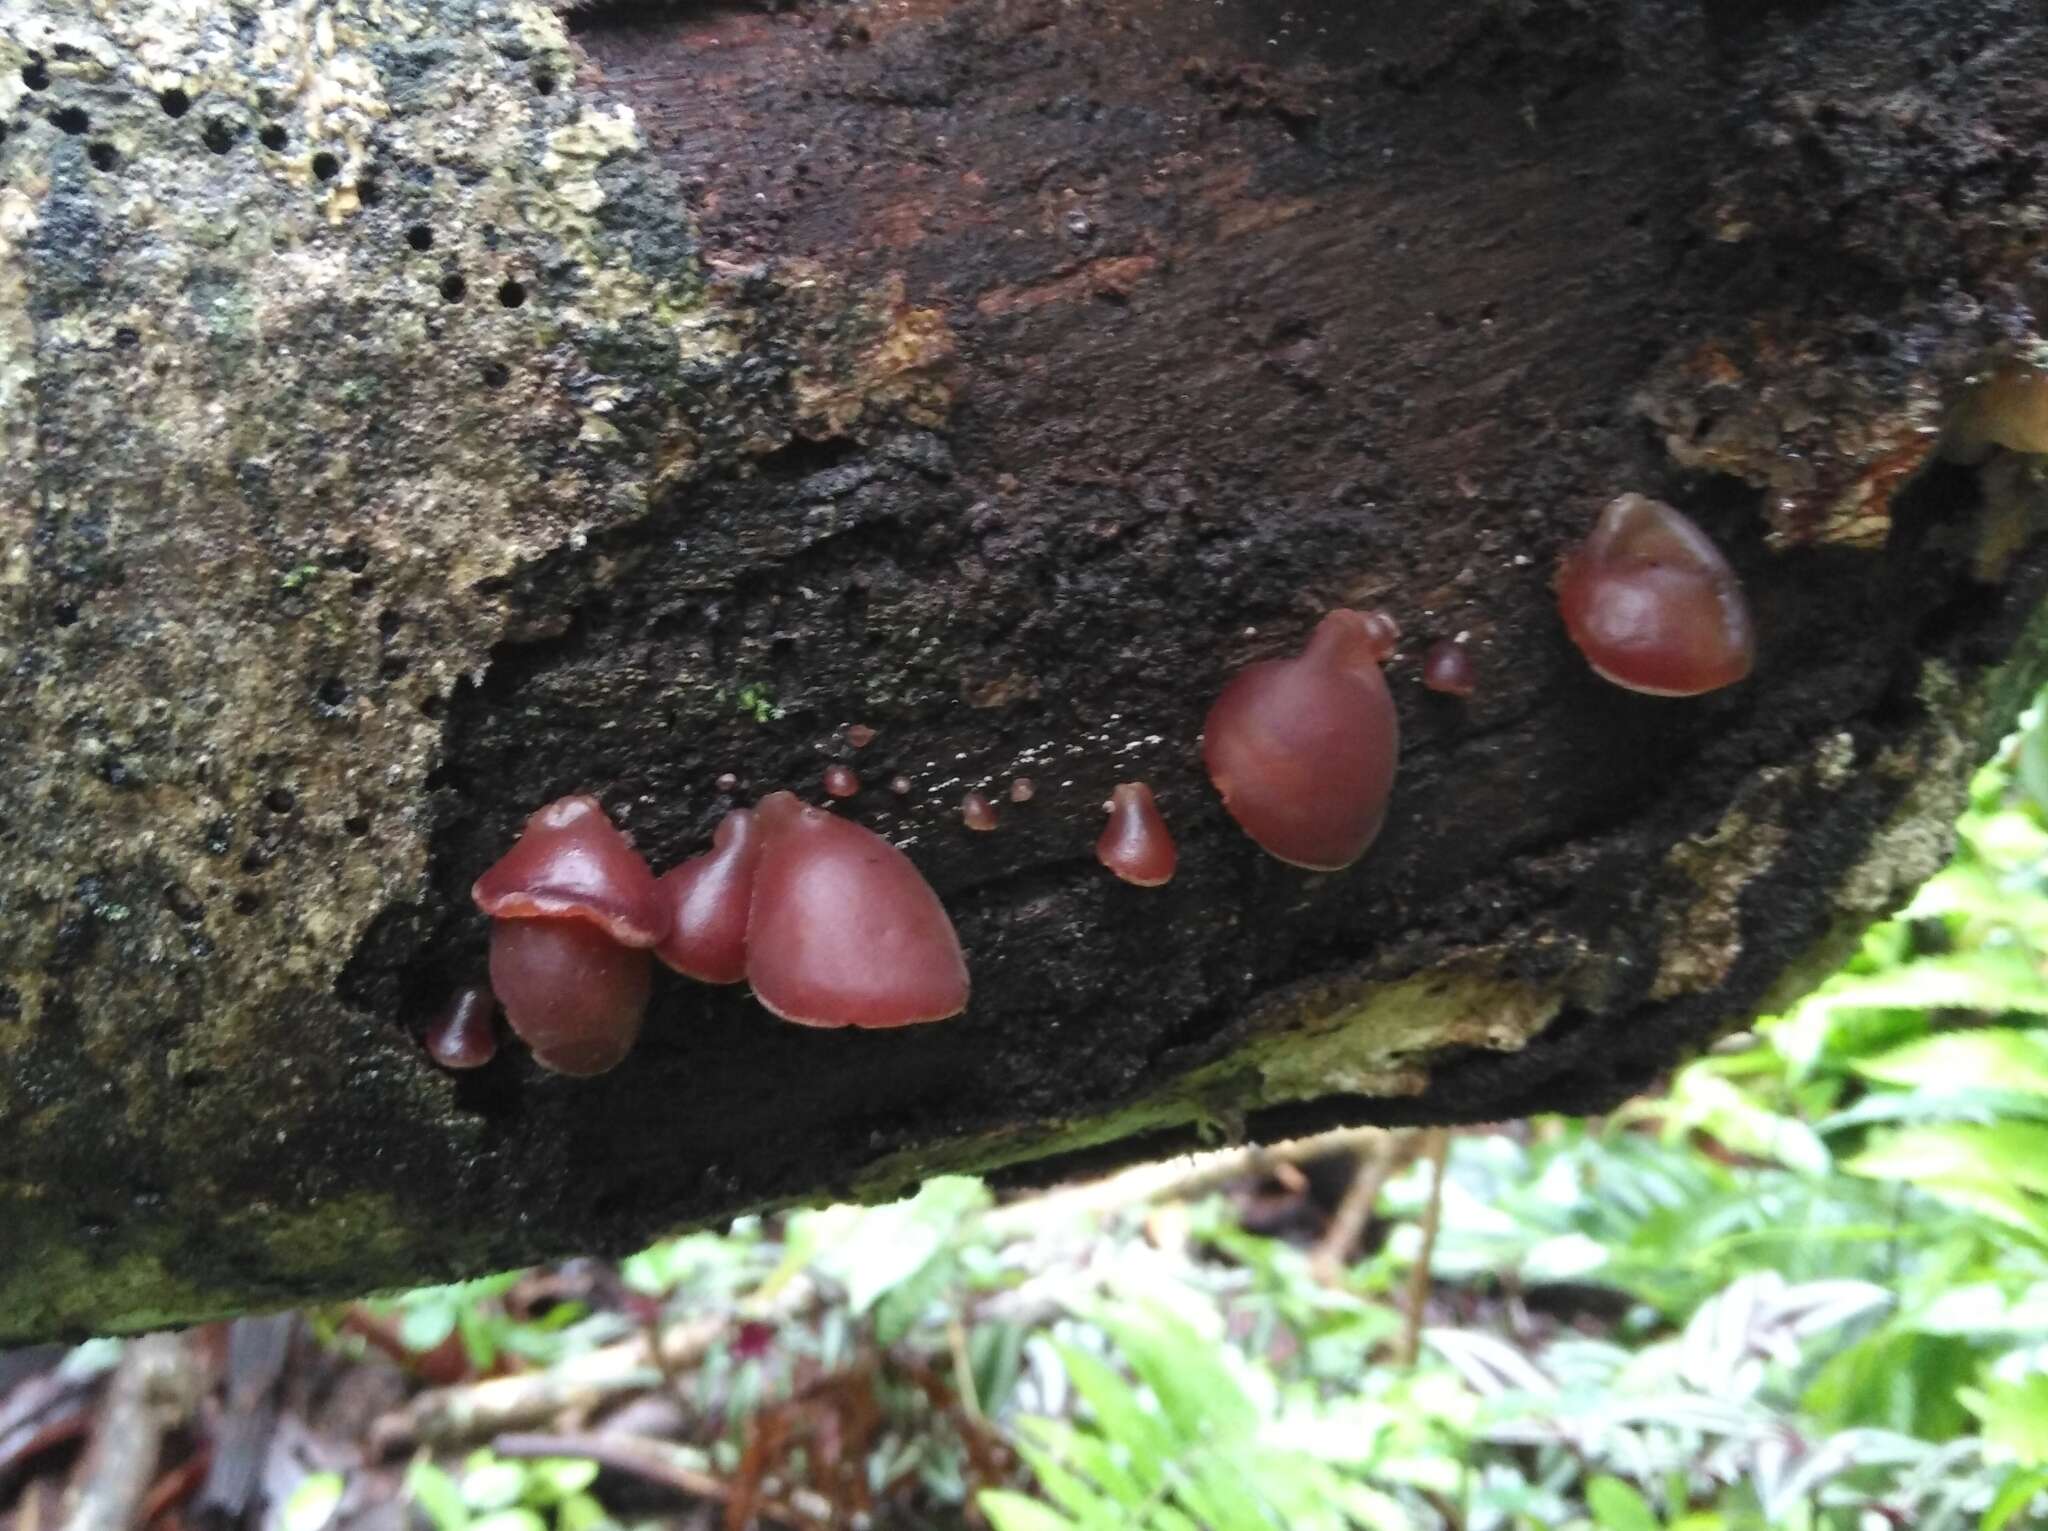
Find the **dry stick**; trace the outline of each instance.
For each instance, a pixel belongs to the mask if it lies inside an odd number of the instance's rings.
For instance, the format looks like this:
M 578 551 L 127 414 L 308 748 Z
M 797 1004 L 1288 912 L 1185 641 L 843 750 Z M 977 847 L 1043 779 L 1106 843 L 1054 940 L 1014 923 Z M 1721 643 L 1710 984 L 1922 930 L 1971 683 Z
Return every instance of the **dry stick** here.
M 1354 1175 L 1309 1261 L 1312 1277 L 1325 1286 L 1336 1286 L 1359 1246 L 1387 1180 L 1412 1157 L 1417 1132 L 1380 1132 L 1358 1157 Z
M 727 1503 L 735 1497 L 738 1491 L 726 1481 L 677 1461 L 668 1443 L 641 1438 L 598 1434 L 505 1434 L 493 1440 L 492 1449 L 497 1456 L 508 1459 L 574 1458 L 587 1460 L 695 1498 Z M 815 1531 L 829 1525 L 833 1507 L 821 1497 L 800 1490 L 787 1502 L 757 1496 L 752 1503 L 760 1516 L 803 1531 Z
M 381 1456 L 422 1444 L 450 1447 L 545 1424 L 565 1415 L 587 1414 L 619 1395 L 659 1387 L 665 1375 L 679 1375 L 702 1363 L 742 1315 L 720 1316 L 683 1321 L 664 1330 L 657 1342 L 642 1334 L 536 1372 L 518 1374 L 424 1392 L 400 1409 L 378 1420 L 372 1431 L 372 1448 Z M 787 1283 L 759 1315 L 773 1322 L 785 1322 L 818 1304 L 819 1292 L 801 1275 Z
M 1421 1242 L 1407 1284 L 1404 1322 L 1397 1360 L 1402 1367 L 1412 1367 L 1418 1359 L 1425 1306 L 1430 1290 L 1433 1253 L 1440 1225 L 1442 1200 L 1450 1135 L 1448 1128 L 1427 1129 L 1423 1155 L 1431 1166 L 1430 1190 L 1421 1227 Z
M 163 1436 L 184 1423 L 196 1409 L 201 1388 L 198 1362 L 180 1335 L 157 1333 L 129 1342 L 109 1384 L 93 1444 L 83 1464 L 63 1531 L 127 1531 L 138 1523 L 139 1511 L 154 1479 Z

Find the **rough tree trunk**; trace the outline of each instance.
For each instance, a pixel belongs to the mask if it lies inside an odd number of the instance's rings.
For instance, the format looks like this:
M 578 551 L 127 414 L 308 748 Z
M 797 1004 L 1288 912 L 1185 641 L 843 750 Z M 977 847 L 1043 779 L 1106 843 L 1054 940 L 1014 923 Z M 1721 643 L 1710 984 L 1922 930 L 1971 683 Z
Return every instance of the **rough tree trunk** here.
M 937 1169 L 1053 1171 L 1229 1132 L 1603 1108 L 1816 967 L 1941 860 L 1966 773 L 2042 671 L 2040 496 L 2024 462 L 1939 463 L 1935 433 L 1974 368 L 2035 334 L 2048 31 L 2032 4 L 1699 5 L 1642 0 L 970 0 L 651 7 L 558 20 L 528 0 L 0 4 L 0 1339 L 148 1325 L 505 1265 L 794 1199 L 891 1195 Z M 821 1034 L 775 1023 L 743 996 L 663 978 L 642 1047 L 599 1081 L 546 1077 L 516 1050 L 473 1078 L 435 1071 L 413 1034 L 484 949 L 466 887 L 535 805 L 571 788 L 598 791 L 660 865 L 698 848 L 725 803 L 713 780 L 810 789 L 852 721 L 878 729 L 850 812 L 908 847 L 955 912 L 977 981 L 967 1017 L 898 1034 Z M 1197 764 L 1202 710 L 1232 667 L 1287 648 L 1336 602 L 1385 604 L 1411 635 L 1391 674 L 1406 740 L 1390 828 L 1358 868 L 1312 877 L 1261 857 L 1227 820 Z M 1592 676 L 1555 620 L 1550 571 L 1602 501 L 1630 489 L 1673 499 L 1711 527 L 1747 579 L 1764 640 L 1751 682 L 1690 703 L 1626 695 Z M 1182 874 L 1157 892 L 1113 882 L 1089 855 L 1109 785 L 1149 778 L 1182 840 Z M 1482 690 L 1462 706 L 1419 689 L 1420 645 L 1469 632 Z M 988 836 L 961 828 L 960 793 L 1025 774 L 1040 790 Z

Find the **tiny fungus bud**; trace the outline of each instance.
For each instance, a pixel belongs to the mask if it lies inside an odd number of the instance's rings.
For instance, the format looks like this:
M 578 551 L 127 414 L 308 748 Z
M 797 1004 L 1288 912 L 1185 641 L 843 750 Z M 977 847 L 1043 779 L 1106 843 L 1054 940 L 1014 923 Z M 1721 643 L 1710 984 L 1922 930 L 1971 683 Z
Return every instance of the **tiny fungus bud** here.
M 1172 878 L 1177 866 L 1177 849 L 1148 784 L 1127 782 L 1114 787 L 1109 806 L 1109 820 L 1096 844 L 1098 861 L 1122 880 L 1140 887 L 1162 886 Z
M 1359 613 L 1361 629 L 1373 658 L 1382 664 L 1394 654 L 1401 637 L 1401 629 L 1391 614 L 1381 608 Z
M 498 1041 L 495 1024 L 497 1001 L 488 986 L 470 985 L 457 989 L 429 1022 L 422 1043 L 437 1064 L 451 1070 L 471 1070 L 488 1064 L 496 1056 Z
M 998 817 L 990 800 L 983 793 L 972 791 L 964 796 L 961 805 L 961 816 L 967 828 L 978 831 L 992 831 L 997 827 Z
M 1377 661 L 1386 637 L 1373 614 L 1340 609 L 1324 616 L 1299 657 L 1250 664 L 1229 681 L 1206 717 L 1204 763 L 1228 810 L 1250 837 L 1275 858 L 1313 870 L 1338 870 L 1359 858 L 1376 838 L 1384 819 L 1398 755 L 1398 719 Z
M 897 796 L 908 796 L 912 790 L 912 783 L 907 776 L 899 774 L 892 778 L 890 784 L 890 791 Z
M 649 951 L 665 930 L 652 872 L 592 797 L 564 797 L 533 815 L 510 852 L 476 881 L 471 895 L 492 923 L 490 978 L 511 1026 L 544 1066 L 570 1075 L 602 1072 L 621 1060 L 638 1035 L 651 984 Z
M 1598 674 L 1627 689 L 1660 696 L 1693 696 L 1732 684 L 1748 676 L 1754 661 L 1755 638 L 1749 610 L 1738 580 L 1718 548 L 1696 524 L 1673 507 L 1637 494 L 1624 494 L 1603 510 L 1588 538 L 1562 560 L 1556 584 L 1561 614 L 1571 637 Z
M 853 797 L 859 792 L 861 785 L 858 775 L 849 767 L 841 763 L 833 763 L 826 768 L 823 777 L 823 788 L 827 795 L 836 799 L 845 799 Z
M 1008 795 L 1012 802 L 1021 804 L 1031 801 L 1035 795 L 1035 784 L 1030 777 L 1017 777 L 1011 784 Z
M 856 723 L 846 727 L 844 731 L 845 740 L 853 748 L 857 750 L 866 748 L 877 736 L 877 731 L 868 725 Z
M 1476 688 L 1477 678 L 1476 667 L 1464 644 L 1454 639 L 1444 639 L 1432 644 L 1425 654 L 1422 665 L 1422 681 L 1424 686 L 1433 691 L 1460 698 L 1470 697 Z
M 940 1020 L 958 1013 L 968 1003 L 969 977 L 956 933 L 936 894 L 908 858 L 874 832 L 778 791 L 756 808 L 761 843 L 747 936 L 747 978 L 758 1001 L 782 1019 L 813 1026 L 891 1027 Z
M 739 784 L 738 776 L 731 772 L 724 772 L 716 778 L 714 784 L 716 790 L 721 793 L 728 794 L 736 790 Z
M 717 984 L 739 983 L 745 976 L 746 937 L 755 872 L 760 848 L 754 813 L 740 809 L 727 813 L 714 832 L 712 849 L 679 865 L 657 880 L 657 891 L 667 919 L 667 934 L 654 952 L 669 967 L 699 981 Z

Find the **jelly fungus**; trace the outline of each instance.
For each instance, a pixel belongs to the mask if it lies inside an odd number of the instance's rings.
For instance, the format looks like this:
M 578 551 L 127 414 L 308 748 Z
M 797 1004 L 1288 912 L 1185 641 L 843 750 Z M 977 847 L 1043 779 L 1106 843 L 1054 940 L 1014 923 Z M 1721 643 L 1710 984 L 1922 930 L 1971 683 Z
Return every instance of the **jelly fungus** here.
M 861 787 L 860 779 L 852 769 L 844 764 L 834 763 L 827 767 L 823 776 L 823 788 L 827 795 L 836 799 L 847 799 L 857 795 Z
M 1228 682 L 1205 721 L 1204 760 L 1211 780 L 1239 825 L 1271 856 L 1305 868 L 1328 871 L 1348 866 L 1367 850 L 1383 824 L 1398 753 L 1398 721 L 1377 659 L 1386 638 L 1371 614 L 1339 609 L 1323 617 L 1299 657 L 1250 664 Z
M 1422 664 L 1422 683 L 1427 689 L 1458 698 L 1470 698 L 1477 686 L 1476 666 L 1464 644 L 1454 639 L 1436 641 L 1426 652 Z
M 1011 784 L 1008 795 L 1012 802 L 1020 804 L 1028 802 L 1034 798 L 1036 789 L 1033 780 L 1028 777 L 1017 777 Z
M 1177 866 L 1177 849 L 1149 786 L 1143 783 L 1126 783 L 1115 786 L 1109 806 L 1109 820 L 1097 842 L 1096 851 L 1099 861 L 1122 880 L 1140 887 L 1162 886 L 1172 878 Z
M 1947 453 L 1964 462 L 1977 462 L 1993 446 L 2024 454 L 2048 454 L 2048 372 L 2022 363 L 2002 367 L 1977 384 L 1951 418 Z
M 1588 538 L 1562 560 L 1556 584 L 1560 610 L 1570 636 L 1597 673 L 1623 688 L 1659 696 L 1693 696 L 1731 685 L 1750 674 L 1756 642 L 1751 618 L 1739 581 L 1717 547 L 1697 525 L 1673 507 L 1637 494 L 1624 494 L 1603 510 Z
M 544 1067 L 559 1073 L 582 1077 L 606 1072 L 622 1061 L 638 1037 L 651 989 L 651 964 L 647 950 L 621 946 L 596 926 L 571 918 L 499 920 L 493 929 L 489 969 L 493 988 L 504 998 L 508 1022 Z
M 858 750 L 866 748 L 877 736 L 877 731 L 869 725 L 855 723 L 846 727 L 844 731 L 845 740 L 852 748 Z
M 645 861 L 608 818 L 596 797 L 571 795 L 533 813 L 514 847 L 474 883 L 473 898 L 485 913 L 500 921 L 539 918 L 574 918 L 593 924 L 625 947 L 653 947 L 661 933 L 654 897 L 654 878 Z
M 650 949 L 665 932 L 652 872 L 592 797 L 564 797 L 533 815 L 509 853 L 479 878 L 471 891 L 477 906 L 493 918 L 490 958 L 491 985 L 504 1007 L 507 1021 L 545 1067 L 567 1074 L 601 1073 L 621 1060 L 638 1035 L 651 985 Z
M 667 922 L 667 932 L 654 953 L 666 966 L 700 981 L 717 984 L 738 983 L 745 977 L 746 936 L 755 871 L 761 849 L 754 814 L 741 808 L 727 814 L 714 832 L 712 849 L 677 866 L 657 880 L 657 891 Z
M 472 1070 L 486 1065 L 497 1055 L 498 1039 L 495 1024 L 496 1000 L 488 986 L 472 985 L 457 989 L 429 1023 L 422 1039 L 426 1050 L 437 1064 L 451 1070 Z
M 970 829 L 978 831 L 991 831 L 997 828 L 998 816 L 990 800 L 981 792 L 968 792 L 961 802 L 961 813 L 964 824 Z
M 746 975 L 757 1000 L 782 1019 L 819 1027 L 892 1027 L 944 1019 L 961 1011 L 968 1001 L 969 977 L 956 933 L 936 894 L 908 858 L 877 834 L 821 809 L 806 806 L 787 791 L 763 799 L 756 811 L 761 842 L 748 929 Z
M 1401 630 L 1395 619 L 1384 610 L 1376 609 L 1358 614 L 1365 639 L 1373 659 L 1382 664 L 1394 654 L 1401 637 Z

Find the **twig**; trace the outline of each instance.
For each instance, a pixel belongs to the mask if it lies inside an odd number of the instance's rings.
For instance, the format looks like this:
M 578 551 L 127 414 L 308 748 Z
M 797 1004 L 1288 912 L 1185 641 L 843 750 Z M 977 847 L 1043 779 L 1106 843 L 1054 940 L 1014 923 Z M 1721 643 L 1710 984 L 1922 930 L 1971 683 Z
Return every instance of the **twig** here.
M 1433 1253 L 1440 1225 L 1442 1200 L 1450 1135 L 1448 1128 L 1428 1128 L 1422 1155 L 1431 1166 L 1430 1190 L 1421 1226 L 1421 1240 L 1407 1283 L 1404 1322 L 1397 1359 L 1402 1367 L 1412 1367 L 1418 1359 L 1424 1312 L 1430 1289 Z
M 547 1424 L 566 1415 L 586 1415 L 620 1394 L 659 1386 L 665 1376 L 686 1372 L 703 1362 L 739 1318 L 721 1315 L 684 1321 L 663 1330 L 658 1342 L 643 1334 L 536 1371 L 428 1391 L 378 1421 L 370 1434 L 373 1453 L 384 1456 L 420 1444 L 454 1446 Z M 808 1280 L 799 1276 L 783 1287 L 762 1318 L 782 1323 L 816 1305 L 820 1294 Z
M 1309 1262 L 1312 1275 L 1322 1285 L 1335 1287 L 1357 1251 L 1386 1182 L 1413 1155 L 1415 1133 L 1380 1131 L 1358 1156 L 1354 1174 Z
M 1249 1173 L 1269 1169 L 1278 1164 L 1296 1164 L 1347 1151 L 1358 1151 L 1388 1135 L 1383 1129 L 1358 1127 L 1265 1146 L 1251 1145 L 1191 1155 L 1157 1164 L 1140 1165 L 1097 1180 L 1062 1186 L 997 1208 L 985 1219 L 985 1226 L 997 1237 L 1028 1235 L 1064 1221 L 1111 1214 L 1135 1206 L 1195 1196 Z
M 200 1382 L 198 1363 L 180 1335 L 158 1333 L 129 1342 L 111 1380 L 93 1442 L 81 1472 L 64 1525 L 65 1531 L 131 1531 L 154 1478 L 164 1435 L 189 1418 L 199 1402 Z
M 678 1460 L 670 1444 L 642 1438 L 599 1434 L 558 1435 L 517 1433 L 498 1436 L 491 1444 L 494 1454 L 509 1459 L 574 1458 L 588 1460 L 622 1473 L 669 1488 L 689 1497 L 727 1503 L 739 1492 L 733 1485 Z M 762 1516 L 802 1531 L 817 1531 L 829 1525 L 833 1507 L 818 1496 L 799 1490 L 787 1502 L 761 1497 L 754 1498 L 754 1506 Z

